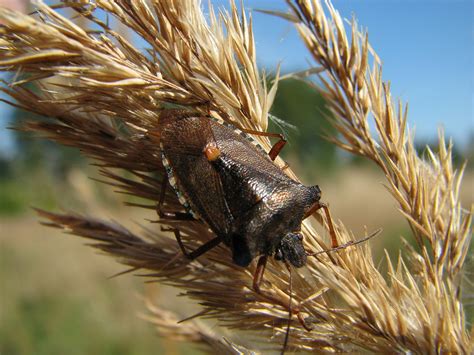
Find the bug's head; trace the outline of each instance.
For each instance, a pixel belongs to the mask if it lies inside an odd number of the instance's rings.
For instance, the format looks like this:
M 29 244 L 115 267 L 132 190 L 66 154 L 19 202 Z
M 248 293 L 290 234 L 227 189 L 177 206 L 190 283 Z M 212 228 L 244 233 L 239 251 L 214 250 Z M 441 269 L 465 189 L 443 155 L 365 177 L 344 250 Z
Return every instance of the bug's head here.
M 299 268 L 306 264 L 307 256 L 306 252 L 303 246 L 303 237 L 301 233 L 287 233 L 282 239 L 280 243 L 275 252 L 275 259 L 282 261 L 287 261 L 295 267 Z

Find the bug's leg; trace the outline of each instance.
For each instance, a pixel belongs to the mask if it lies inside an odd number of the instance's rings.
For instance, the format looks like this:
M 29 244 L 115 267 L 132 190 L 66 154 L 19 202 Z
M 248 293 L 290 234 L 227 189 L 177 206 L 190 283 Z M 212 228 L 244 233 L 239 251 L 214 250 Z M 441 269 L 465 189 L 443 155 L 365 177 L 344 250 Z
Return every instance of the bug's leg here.
M 318 202 L 306 213 L 305 218 L 306 218 L 310 216 L 317 211 L 321 209 L 323 209 L 324 213 L 325 213 L 331 238 L 331 244 L 332 248 L 337 248 L 339 245 L 337 238 L 336 232 L 328 206 L 324 203 Z
M 258 259 L 257 266 L 257 267 L 254 274 L 253 283 L 253 288 L 256 293 L 282 306 L 285 308 L 288 308 L 288 305 L 283 302 L 279 299 L 273 296 L 272 295 L 262 291 L 260 286 L 263 279 L 263 277 L 268 257 L 267 255 L 263 255 Z
M 220 244 L 223 240 L 221 237 L 216 237 L 207 242 L 199 247 L 195 250 L 191 252 L 187 252 L 185 248 L 181 238 L 180 231 L 177 229 L 172 229 L 175 235 L 177 241 L 180 248 L 183 253 L 188 259 L 193 260 Z
M 299 307 L 296 307 L 292 310 L 294 314 L 296 314 L 298 320 L 303 327 L 306 331 L 310 331 L 314 329 L 310 327 L 309 327 L 304 319 Z
M 282 349 L 281 354 L 284 354 L 286 350 L 288 343 L 290 333 L 292 317 L 293 315 L 293 311 L 292 307 L 293 297 L 292 284 L 293 286 L 292 279 L 292 274 L 290 264 L 286 261 L 284 261 L 286 267 L 287 267 L 289 274 L 289 295 L 288 312 L 288 316 L 287 327 L 284 340 L 284 344 Z
M 202 245 L 192 252 L 187 255 L 187 257 L 191 260 L 193 260 L 210 250 L 219 245 L 223 240 L 221 237 L 216 237 Z
M 308 327 L 300 311 L 300 305 L 299 305 L 295 307 L 292 306 L 292 275 L 291 268 L 288 262 L 286 260 L 285 262 L 285 266 L 287 267 L 289 274 L 289 286 L 290 284 L 289 290 L 290 296 L 288 308 L 289 312 L 289 316 L 288 323 L 287 332 L 285 336 L 285 344 L 284 349 L 286 348 L 286 344 L 287 344 L 290 326 L 291 320 L 292 315 L 295 314 L 296 315 L 298 320 L 305 330 L 310 331 L 313 329 L 309 327 Z
M 211 101 L 207 100 L 209 101 L 207 101 L 202 105 L 205 107 L 207 114 L 208 117 L 211 117 Z
M 305 322 L 301 313 L 299 307 L 293 308 L 287 304 L 286 304 L 281 300 L 266 293 L 261 290 L 260 285 L 262 281 L 268 256 L 264 255 L 259 258 L 257 263 L 257 267 L 255 273 L 254 272 L 253 287 L 254 291 L 260 295 L 282 306 L 283 307 L 288 309 L 291 313 L 296 315 L 299 321 L 304 328 L 308 331 L 312 330 Z
M 263 295 L 263 294 L 260 288 L 261 281 L 262 281 L 265 268 L 267 260 L 267 255 L 263 255 L 258 259 L 257 266 L 256 270 L 254 274 L 253 285 L 253 289 L 259 294 Z
M 243 132 L 255 135 L 268 137 L 279 138 L 279 139 L 272 147 L 269 153 L 268 154 L 272 161 L 276 159 L 276 158 L 287 142 L 287 141 L 283 135 L 278 133 L 273 133 L 257 131 L 253 130 L 243 129 Z
M 320 208 L 323 209 L 324 213 L 325 213 L 328 225 L 329 231 L 331 238 L 331 244 L 332 248 L 335 248 L 339 246 L 335 229 L 332 218 L 330 214 L 330 211 L 327 205 L 323 203 L 319 203 Z
M 159 217 L 163 219 L 186 220 L 195 220 L 195 219 L 192 215 L 192 214 L 184 212 L 171 212 L 163 211 L 163 207 L 166 194 L 166 190 L 168 185 L 168 179 L 166 176 L 163 178 L 162 185 L 160 191 L 159 201 L 158 202 L 156 210 Z
M 192 214 L 184 212 L 165 212 L 161 210 L 157 210 L 158 214 L 161 219 L 168 219 L 177 220 L 188 221 L 192 221 L 196 220 L 193 216 Z

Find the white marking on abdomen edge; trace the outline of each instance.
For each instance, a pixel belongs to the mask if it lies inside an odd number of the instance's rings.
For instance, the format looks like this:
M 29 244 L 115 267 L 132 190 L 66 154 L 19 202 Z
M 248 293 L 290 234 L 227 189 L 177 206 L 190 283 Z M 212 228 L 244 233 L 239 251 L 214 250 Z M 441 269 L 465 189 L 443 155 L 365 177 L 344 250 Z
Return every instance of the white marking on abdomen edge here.
M 192 210 L 188 201 L 180 190 L 178 186 L 176 178 L 175 178 L 173 170 L 170 165 L 169 162 L 164 153 L 162 144 L 160 143 L 161 152 L 162 158 L 162 162 L 167 174 L 169 182 L 180 202 L 186 210 L 188 212 L 195 218 L 198 219 L 198 215 Z

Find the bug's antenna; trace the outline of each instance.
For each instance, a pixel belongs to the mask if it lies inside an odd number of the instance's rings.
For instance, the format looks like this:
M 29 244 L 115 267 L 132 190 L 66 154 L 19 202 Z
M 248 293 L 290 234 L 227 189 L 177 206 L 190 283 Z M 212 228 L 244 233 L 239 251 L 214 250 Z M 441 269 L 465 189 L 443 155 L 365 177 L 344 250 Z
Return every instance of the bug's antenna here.
M 285 355 L 284 354 L 286 350 L 289 338 L 289 334 L 290 330 L 292 315 L 292 295 L 293 297 L 292 290 L 292 274 L 290 265 L 285 261 L 285 264 L 289 272 L 289 304 L 288 308 L 289 312 L 287 326 L 284 342 L 283 349 L 282 347 L 281 355 Z
M 364 238 L 354 241 L 350 241 L 346 243 L 330 249 L 316 252 L 308 253 L 307 251 L 307 256 L 316 256 L 322 254 L 328 254 L 328 253 L 347 248 L 347 247 L 356 245 L 364 242 L 374 237 L 379 234 L 382 230 L 382 228 L 380 228 L 368 236 Z
M 336 232 L 332 219 L 329 208 L 328 208 L 327 204 L 317 201 L 306 213 L 304 217 L 304 219 L 308 218 L 309 217 L 317 211 L 321 209 L 322 209 L 325 215 L 326 215 L 327 223 L 329 229 L 329 233 L 331 237 L 332 248 L 334 248 L 338 247 L 337 235 Z

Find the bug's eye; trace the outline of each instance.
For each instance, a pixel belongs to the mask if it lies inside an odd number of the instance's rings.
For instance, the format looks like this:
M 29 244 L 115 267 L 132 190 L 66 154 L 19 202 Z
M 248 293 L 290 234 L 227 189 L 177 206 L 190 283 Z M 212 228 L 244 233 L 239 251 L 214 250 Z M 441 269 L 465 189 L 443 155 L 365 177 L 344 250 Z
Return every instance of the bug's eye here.
M 304 240 L 303 239 L 303 235 L 299 233 L 298 232 L 297 236 L 300 241 Z
M 280 248 L 278 248 L 275 252 L 274 259 L 275 257 L 275 260 L 279 261 L 283 260 L 283 254 Z

